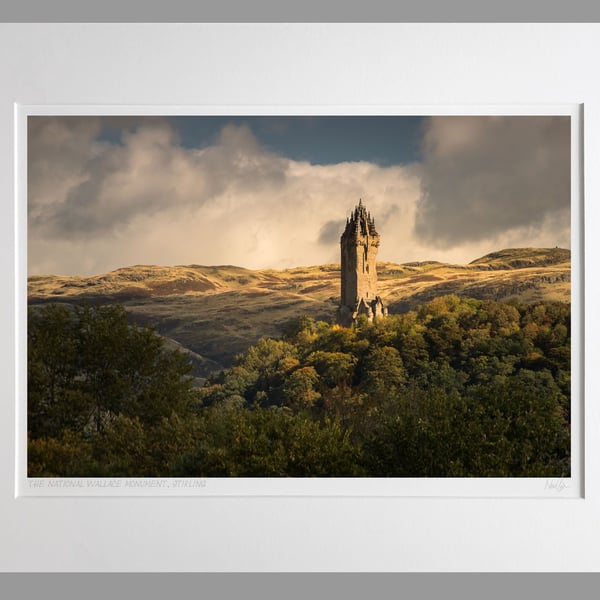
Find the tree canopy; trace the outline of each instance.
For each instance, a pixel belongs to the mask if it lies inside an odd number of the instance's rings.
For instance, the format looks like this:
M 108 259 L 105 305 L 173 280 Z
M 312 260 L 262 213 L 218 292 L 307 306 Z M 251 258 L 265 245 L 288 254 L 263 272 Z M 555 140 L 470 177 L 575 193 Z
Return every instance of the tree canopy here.
M 203 387 L 193 390 L 185 358 L 177 352 L 165 352 L 160 335 L 129 323 L 125 310 L 117 306 L 68 308 L 53 305 L 31 312 L 29 324 L 29 474 L 96 476 L 307 476 L 445 477 L 566 476 L 570 473 L 570 305 L 559 303 L 513 304 L 445 296 L 433 300 L 414 311 L 347 328 L 302 317 L 286 325 L 282 339 L 263 339 L 239 356 L 231 367 L 211 376 Z

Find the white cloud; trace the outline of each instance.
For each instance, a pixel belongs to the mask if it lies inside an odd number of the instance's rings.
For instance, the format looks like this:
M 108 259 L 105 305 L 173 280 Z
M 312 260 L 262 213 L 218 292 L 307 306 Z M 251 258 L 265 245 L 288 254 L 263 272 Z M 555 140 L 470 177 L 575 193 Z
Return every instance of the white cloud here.
M 397 260 L 403 256 L 402 248 L 409 245 L 410 222 L 401 219 L 412 211 L 418 195 L 418 180 L 411 168 L 384 168 L 368 163 L 343 163 L 324 167 L 288 159 L 263 149 L 246 126 L 225 126 L 214 145 L 199 150 L 180 147 L 176 133 L 166 122 L 149 122 L 123 135 L 122 144 L 93 143 L 99 127 L 89 127 L 77 138 L 79 127 L 64 126 L 77 141 L 78 152 L 63 154 L 63 137 L 37 151 L 40 165 L 31 173 L 29 266 L 31 273 L 51 272 L 89 274 L 132 264 L 234 264 L 254 268 L 274 268 L 339 261 L 339 240 L 345 219 L 360 197 L 367 203 L 381 229 L 394 230 L 386 244 L 388 258 L 393 260 L 392 249 L 398 250 Z M 319 242 L 319 234 L 325 222 L 340 221 L 339 233 Z M 62 185 L 57 187 L 51 174 L 55 160 L 61 163 Z M 52 197 L 42 197 L 45 189 L 52 189 Z M 47 128 L 61 126 L 48 119 Z M 29 143 L 36 147 L 37 139 L 32 135 Z M 82 150 L 94 145 L 94 152 Z
M 253 268 L 279 268 L 339 261 L 339 239 L 347 216 L 361 197 L 371 212 L 382 237 L 379 259 L 397 262 L 432 259 L 465 262 L 504 246 L 568 245 L 568 212 L 562 200 L 546 199 L 547 187 L 528 175 L 531 164 L 557 168 L 557 158 L 545 156 L 550 146 L 540 147 L 532 163 L 522 150 L 514 151 L 519 159 L 509 162 L 516 181 L 501 184 L 515 189 L 521 181 L 541 206 L 511 199 L 504 211 L 512 207 L 515 218 L 500 226 L 488 223 L 496 208 L 486 207 L 483 196 L 465 194 L 475 184 L 459 185 L 471 160 L 482 165 L 480 186 L 485 187 L 484 173 L 494 181 L 488 165 L 498 150 L 486 137 L 494 132 L 497 143 L 510 144 L 513 138 L 493 122 L 456 128 L 457 121 L 431 121 L 426 132 L 424 165 L 382 167 L 368 162 L 315 165 L 277 155 L 261 146 L 248 127 L 227 125 L 212 145 L 199 149 L 181 147 L 177 132 L 164 119 L 146 119 L 124 132 L 120 143 L 98 142 L 102 119 L 35 117 L 30 129 L 29 198 L 29 273 L 94 274 L 133 264 L 232 264 Z M 422 182 L 436 193 L 421 198 Z M 535 138 L 540 141 L 552 139 L 552 130 Z M 474 148 L 483 145 L 485 151 L 477 158 Z M 479 227 L 475 235 L 468 232 L 473 226 Z M 460 167 L 454 176 L 450 164 Z M 471 213 L 480 210 L 480 220 Z M 439 190 L 449 193 L 441 199 Z M 523 216 L 519 221 L 517 207 Z

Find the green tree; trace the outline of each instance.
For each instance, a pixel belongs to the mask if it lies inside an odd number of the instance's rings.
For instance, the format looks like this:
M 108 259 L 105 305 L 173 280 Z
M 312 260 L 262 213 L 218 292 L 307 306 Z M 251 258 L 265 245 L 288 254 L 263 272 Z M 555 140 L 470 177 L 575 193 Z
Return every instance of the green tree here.
M 30 310 L 28 314 L 28 429 L 36 436 L 59 436 L 64 429 L 81 430 L 89 421 L 93 408 L 93 398 L 82 389 L 79 380 L 79 347 L 77 339 L 77 323 L 72 310 L 65 305 L 51 304 L 39 310 Z
M 319 380 L 319 376 L 313 366 L 306 366 L 293 371 L 287 378 L 282 388 L 285 405 L 297 410 L 303 410 L 312 408 L 321 395 L 315 388 Z
M 216 406 L 206 409 L 202 417 L 205 421 L 205 433 L 193 450 L 181 456 L 173 469 L 173 474 L 179 476 L 220 477 L 294 477 L 351 476 L 361 474 L 356 462 L 356 450 L 350 441 L 348 432 L 335 420 L 327 419 L 322 423 L 316 422 L 302 414 L 293 414 L 288 409 L 275 407 L 231 410 Z
M 355 367 L 358 361 L 356 356 L 348 353 L 340 352 L 331 352 L 319 350 L 310 354 L 306 360 L 307 364 L 314 367 L 320 378 L 320 381 L 326 386 L 331 388 L 343 384 L 349 385 L 352 381 Z
M 81 431 L 91 429 L 99 432 L 118 415 L 136 418 L 145 423 L 155 423 L 175 410 L 182 414 L 192 409 L 195 399 L 189 374 L 191 367 L 186 357 L 177 351 L 164 351 L 162 338 L 150 329 L 130 324 L 125 309 L 119 305 L 101 306 L 84 305 L 71 310 L 65 307 L 50 305 L 30 310 L 28 333 L 28 428 L 33 437 L 58 436 L 65 430 Z
M 361 391 L 367 396 L 369 406 L 385 408 L 389 402 L 396 398 L 403 386 L 407 381 L 407 374 L 400 353 L 396 348 L 389 346 L 373 346 L 365 357 L 361 369 Z

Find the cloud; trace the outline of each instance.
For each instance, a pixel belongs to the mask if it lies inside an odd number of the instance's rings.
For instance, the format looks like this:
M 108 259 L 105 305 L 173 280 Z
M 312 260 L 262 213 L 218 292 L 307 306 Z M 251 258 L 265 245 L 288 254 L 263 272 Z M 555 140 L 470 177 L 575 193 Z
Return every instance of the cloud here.
M 418 180 L 409 167 L 382 168 L 365 162 L 321 166 L 289 159 L 263 148 L 247 126 L 226 125 L 212 145 L 196 149 L 180 146 L 178 132 L 165 120 L 144 120 L 137 126 L 124 129 L 119 141 L 102 141 L 99 135 L 106 123 L 97 118 L 42 118 L 30 129 L 29 144 L 36 162 L 29 174 L 29 268 L 31 273 L 93 274 L 132 264 L 233 264 L 254 268 L 278 268 L 338 261 L 341 230 L 347 216 L 361 196 L 381 225 L 387 224 L 393 231 L 406 230 L 402 236 L 390 235 L 387 247 L 391 259 L 394 248 L 400 257 L 410 241 L 406 224 L 394 225 L 393 216 L 401 217 L 400 205 L 410 212 L 418 196 Z M 60 178 L 53 176 L 58 167 Z
M 568 239 L 570 195 L 570 121 L 568 117 L 525 116 L 455 117 L 430 117 L 425 123 L 422 151 L 421 192 L 415 219 L 415 234 L 420 241 L 442 249 L 446 249 L 490 239 L 506 237 L 511 230 L 528 231 L 530 236 L 538 237 L 550 222 L 553 228 L 550 239 Z
M 329 220 L 321 228 L 319 233 L 318 240 L 320 244 L 327 245 L 339 240 L 346 224 L 344 220 Z
M 45 207 L 58 205 L 63 201 L 69 190 L 86 180 L 86 167 L 97 146 L 95 141 L 101 129 L 100 119 L 93 117 L 84 119 L 35 117 L 28 118 L 28 209 L 30 218 L 36 219 L 41 217 Z
M 361 197 L 375 220 L 381 239 L 378 259 L 395 262 L 422 260 L 468 262 L 495 249 L 519 246 L 569 246 L 569 165 L 568 121 L 562 118 L 434 117 L 425 123 L 422 164 L 383 167 L 366 161 L 321 165 L 287 158 L 262 146 L 248 126 L 228 124 L 210 144 L 195 148 L 184 147 L 174 123 L 162 118 L 32 117 L 29 124 L 28 221 L 28 272 L 89 275 L 135 264 L 231 264 L 251 268 L 277 268 L 339 262 L 339 239 L 347 218 Z

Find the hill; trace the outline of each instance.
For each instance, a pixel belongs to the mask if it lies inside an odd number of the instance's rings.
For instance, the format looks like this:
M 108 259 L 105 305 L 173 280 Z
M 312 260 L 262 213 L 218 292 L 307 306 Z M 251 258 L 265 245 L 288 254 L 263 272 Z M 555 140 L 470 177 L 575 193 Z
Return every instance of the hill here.
M 318 320 L 331 321 L 339 301 L 340 265 L 331 264 L 282 270 L 255 271 L 233 266 L 208 266 L 194 265 L 167 267 L 138 265 L 91 277 L 41 275 L 28 277 L 28 300 L 30 304 L 53 302 L 78 303 L 85 300 L 96 303 L 122 303 L 138 322 L 152 325 L 174 345 L 189 353 L 199 377 L 229 365 L 236 354 L 244 351 L 261 337 L 279 336 L 285 323 L 297 316 L 308 315 Z M 570 302 L 570 251 L 563 249 L 540 249 L 526 248 L 504 250 L 486 255 L 466 265 L 456 265 L 431 261 L 400 264 L 378 263 L 379 292 L 392 313 L 405 312 L 438 296 L 450 294 L 481 299 L 504 300 L 516 299 L 521 302 L 554 301 Z

